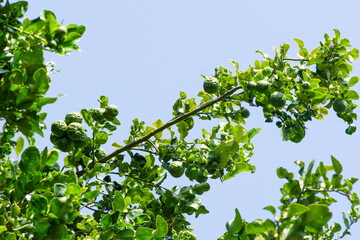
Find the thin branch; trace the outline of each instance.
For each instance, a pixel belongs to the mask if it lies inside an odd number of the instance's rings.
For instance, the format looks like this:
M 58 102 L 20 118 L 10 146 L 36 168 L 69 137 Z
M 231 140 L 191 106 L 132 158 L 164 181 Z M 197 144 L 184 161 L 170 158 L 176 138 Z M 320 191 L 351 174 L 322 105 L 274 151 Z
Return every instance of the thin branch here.
M 310 61 L 307 59 L 297 59 L 289 58 L 285 58 L 282 60 L 289 61 Z
M 177 117 L 169 121 L 165 124 L 142 137 L 116 150 L 97 162 L 92 162 L 88 167 L 88 169 L 93 169 L 96 163 L 103 163 L 125 151 L 127 151 L 136 146 L 146 141 L 158 133 L 161 132 L 166 129 L 177 123 L 182 121 L 185 120 L 191 116 L 196 114 L 206 108 L 211 106 L 218 102 L 219 102 L 225 99 L 232 94 L 243 87 L 239 86 L 238 86 L 226 92 L 222 95 L 217 98 L 209 100 L 193 110 Z M 77 173 L 78 177 L 80 177 L 84 175 L 86 170 L 82 170 Z
M 158 153 L 159 151 L 159 150 L 155 144 L 149 139 L 146 140 L 155 148 Z

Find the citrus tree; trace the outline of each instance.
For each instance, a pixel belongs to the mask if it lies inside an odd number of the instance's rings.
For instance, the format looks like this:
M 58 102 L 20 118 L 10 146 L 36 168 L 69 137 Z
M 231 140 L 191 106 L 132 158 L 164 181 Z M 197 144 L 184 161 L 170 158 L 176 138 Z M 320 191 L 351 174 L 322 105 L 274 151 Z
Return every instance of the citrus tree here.
M 213 76 L 204 76 L 203 90 L 199 91 L 198 98 L 190 98 L 183 91 L 173 106 L 170 121 L 164 122 L 159 119 L 149 126 L 142 121 L 134 119 L 128 137 L 113 143 L 108 142 L 108 138 L 120 124 L 119 109 L 105 96 L 98 97 L 99 105 L 91 109 L 83 109 L 79 112 L 71 112 L 50 126 L 52 148 L 38 149 L 34 137 L 35 133 L 43 137 L 46 113 L 41 110 L 44 105 L 53 103 L 58 99 L 45 96 L 50 84 L 50 74 L 54 73 L 53 62 L 44 63 L 44 50 L 62 55 L 78 49 L 76 43 L 82 36 L 86 27 L 73 24 L 65 26 L 58 22 L 53 12 L 44 9 L 38 18 L 31 20 L 23 17 L 27 9 L 27 1 L 7 2 L 0 7 L 0 119 L 2 126 L 0 137 L 0 239 L 195 239 L 186 216 L 207 214 L 208 210 L 201 203 L 200 196 L 211 188 L 210 179 L 225 181 L 243 172 L 255 172 L 255 166 L 250 162 L 254 146 L 251 141 L 261 128 L 246 129 L 244 125 L 252 107 L 262 108 L 265 122 L 275 122 L 283 140 L 298 143 L 305 137 L 307 122 L 314 119 L 323 119 L 330 109 L 347 123 L 346 134 L 352 134 L 357 130 L 353 123 L 357 117 L 354 111 L 357 106 L 353 101 L 360 97 L 351 89 L 360 79 L 350 75 L 352 68 L 351 63 L 359 57 L 359 51 L 351 47 L 347 38 L 341 38 L 338 29 L 332 38 L 325 34 L 320 46 L 311 51 L 307 50 L 301 40 L 295 39 L 299 47 L 298 59 L 287 58 L 288 44 L 281 44 L 272 57 L 258 51 L 263 56 L 247 69 L 240 71 L 238 62 L 230 61 L 234 68 L 233 72 L 223 67 L 216 67 Z M 269 206 L 264 207 L 273 214 L 273 218 L 248 222 L 235 209 L 235 218 L 225 223 L 227 231 L 218 239 L 340 239 L 350 234 L 350 228 L 359 218 L 359 197 L 351 190 L 356 178 L 343 178 L 341 162 L 331 156 L 332 166 L 326 166 L 321 161 L 316 168 L 313 161 L 307 166 L 301 161 L 295 161 L 299 168 L 298 177 L 281 166 L 277 171 L 278 177 L 287 181 L 280 189 L 282 195 L 279 207 Z M 333 195 L 342 196 L 350 202 L 350 210 L 343 214 L 343 223 L 330 222 L 332 215 L 330 207 L 336 200 Z M 214 125 L 211 129 L 202 129 L 202 137 L 189 140 L 189 133 L 199 121 L 213 121 Z M 176 178 L 188 178 L 193 185 L 165 187 L 164 183 L 169 176 Z M 115 149 L 110 153 L 106 153 L 103 146 L 108 143 Z M 14 155 L 20 156 L 20 162 L 13 159 Z M 65 153 L 64 159 L 60 158 L 59 152 Z

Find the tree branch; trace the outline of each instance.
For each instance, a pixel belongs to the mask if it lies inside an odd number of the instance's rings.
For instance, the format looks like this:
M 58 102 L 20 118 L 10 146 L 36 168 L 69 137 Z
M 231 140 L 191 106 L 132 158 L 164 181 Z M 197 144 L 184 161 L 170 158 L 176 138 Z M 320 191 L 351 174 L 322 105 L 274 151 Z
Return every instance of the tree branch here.
M 202 104 L 193 110 L 177 117 L 176 117 L 160 127 L 154 130 L 142 137 L 116 150 L 97 162 L 93 162 L 88 166 L 88 170 L 94 168 L 95 164 L 98 163 L 103 163 L 125 151 L 129 150 L 134 147 L 146 141 L 158 133 L 161 132 L 166 129 L 177 123 L 182 121 L 185 120 L 191 116 L 196 114 L 204 109 L 213 105 L 218 102 L 222 101 L 223 100 L 238 90 L 242 88 L 241 86 L 238 86 L 234 88 L 230 90 L 229 90 L 222 95 L 217 98 L 213 99 L 210 100 Z M 77 173 L 78 177 L 84 176 L 85 172 L 85 168 Z

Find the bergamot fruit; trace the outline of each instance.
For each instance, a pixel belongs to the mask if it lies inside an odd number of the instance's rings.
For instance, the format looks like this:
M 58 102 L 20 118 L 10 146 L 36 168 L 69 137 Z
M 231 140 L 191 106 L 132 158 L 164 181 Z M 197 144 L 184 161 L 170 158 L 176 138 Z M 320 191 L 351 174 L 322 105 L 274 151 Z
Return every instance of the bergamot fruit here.
M 114 120 L 117 115 L 118 115 L 119 111 L 118 107 L 114 105 L 109 105 L 105 107 L 105 118 L 109 121 L 110 121 Z
M 310 83 L 308 82 L 303 82 L 301 85 L 303 89 L 306 89 L 304 90 L 310 89 Z
M 53 122 L 51 128 L 52 134 L 58 137 L 62 137 L 66 133 L 67 125 L 64 121 L 60 120 L 55 120 L 57 121 Z
M 246 86 L 248 91 L 249 89 L 250 91 L 255 89 L 257 84 L 255 83 L 257 82 L 251 81 L 249 82 L 248 82 Z
M 104 120 L 105 116 L 105 108 L 97 108 L 93 109 L 93 110 L 91 114 L 94 121 L 96 121 L 100 122 Z
M 240 112 L 242 118 L 248 118 L 250 115 L 250 111 L 248 109 L 244 108 L 242 108 Z
M 280 92 L 275 92 L 270 95 L 270 104 L 274 106 L 276 108 L 280 108 L 284 107 L 286 102 L 286 98 L 284 94 Z
M 60 151 L 64 152 L 68 152 L 72 150 L 73 150 L 74 146 L 74 144 L 72 140 L 65 136 L 64 136 L 60 138 L 59 139 L 57 142 L 56 146 Z
M 346 101 L 342 99 L 338 99 L 333 102 L 333 108 L 336 113 L 342 113 L 346 111 L 348 105 Z
M 80 123 L 81 124 L 83 119 L 81 114 L 77 112 L 70 112 L 66 115 L 65 119 L 65 123 L 69 125 L 70 124 L 74 122 Z
M 173 177 L 178 178 L 182 176 L 184 172 L 184 170 L 185 170 L 181 161 L 174 161 L 169 164 L 168 169 L 169 172 Z
M 216 93 L 219 89 L 219 83 L 217 79 L 212 77 L 211 78 L 205 79 L 204 84 L 203 82 L 203 87 L 204 91 L 210 94 L 212 94 Z
M 83 126 L 80 123 L 74 122 L 67 126 L 66 133 L 68 137 L 72 140 L 77 141 L 75 140 L 80 140 L 85 132 L 85 130 Z
M 51 132 L 50 139 L 51 143 L 54 143 L 52 144 L 57 145 L 57 143 L 60 138 L 61 137 L 58 137 L 52 133 Z
M 84 133 L 79 140 L 74 141 L 74 145 L 76 148 L 80 148 L 86 146 L 88 138 L 86 134 Z
M 260 93 L 264 93 L 266 92 L 268 88 L 270 83 L 268 81 L 264 80 L 259 80 L 261 81 L 257 82 L 255 89 Z

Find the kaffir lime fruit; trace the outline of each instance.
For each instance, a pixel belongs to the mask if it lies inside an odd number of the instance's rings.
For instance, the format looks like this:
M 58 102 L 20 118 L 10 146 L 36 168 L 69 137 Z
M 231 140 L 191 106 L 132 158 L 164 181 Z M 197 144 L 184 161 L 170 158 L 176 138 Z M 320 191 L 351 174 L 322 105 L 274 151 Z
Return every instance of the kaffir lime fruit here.
M 281 108 L 285 106 L 286 100 L 286 99 L 283 93 L 279 92 L 275 92 L 270 95 L 270 104 L 274 106 L 276 108 Z
M 65 36 L 68 32 L 66 28 L 67 27 L 61 26 L 55 31 L 56 36 L 61 39 L 65 37 Z
M 248 109 L 244 108 L 242 108 L 240 112 L 242 118 L 248 118 L 250 115 L 250 111 Z
M 105 108 L 95 108 L 91 113 L 93 120 L 100 122 L 104 120 L 105 116 Z
M 257 84 L 255 83 L 257 82 L 251 81 L 249 82 L 248 82 L 246 86 L 248 91 L 249 89 L 250 91 L 255 89 Z
M 336 113 L 342 113 L 346 111 L 348 105 L 346 101 L 342 99 L 337 99 L 339 100 L 335 100 L 333 104 L 333 108 Z
M 304 90 L 310 89 L 310 83 L 308 82 L 303 82 L 301 85 L 303 89 L 306 89 Z
M 266 92 L 268 88 L 270 83 L 269 82 L 265 80 L 260 80 L 262 81 L 257 82 L 255 89 L 260 93 L 264 93 Z
M 66 115 L 65 119 L 65 123 L 69 125 L 71 123 L 76 122 L 81 124 L 83 119 L 81 114 L 77 112 L 70 112 Z
M 178 178 L 182 176 L 184 172 L 185 169 L 184 168 L 182 162 L 178 161 L 174 161 L 169 164 L 168 169 L 169 172 L 173 177 Z
M 48 47 L 53 49 L 57 47 L 57 42 L 54 40 L 52 40 L 48 42 Z
M 60 120 L 55 120 L 57 121 L 53 122 L 51 128 L 52 134 L 58 137 L 62 137 L 65 133 L 67 128 L 67 124 L 64 121 Z
M 117 115 L 119 114 L 119 110 L 117 106 L 113 105 L 109 105 L 105 107 L 105 118 L 109 121 L 110 121 L 114 120 Z
M 74 122 L 67 126 L 66 133 L 68 137 L 72 140 L 77 141 L 75 140 L 80 140 L 85 132 L 85 130 L 83 126 L 80 123 Z
M 74 146 L 74 142 L 72 140 L 65 136 L 64 136 L 60 138 L 59 139 L 57 142 L 56 146 L 60 151 L 64 152 L 68 152 L 72 150 L 73 150 Z
M 75 140 L 74 142 L 74 146 L 77 148 L 80 148 L 86 146 L 88 138 L 86 134 L 84 133 L 79 140 Z
M 212 94 L 216 93 L 219 89 L 219 83 L 217 79 L 215 78 L 208 78 L 207 80 L 206 78 L 203 84 L 203 87 L 204 91 L 210 94 Z

